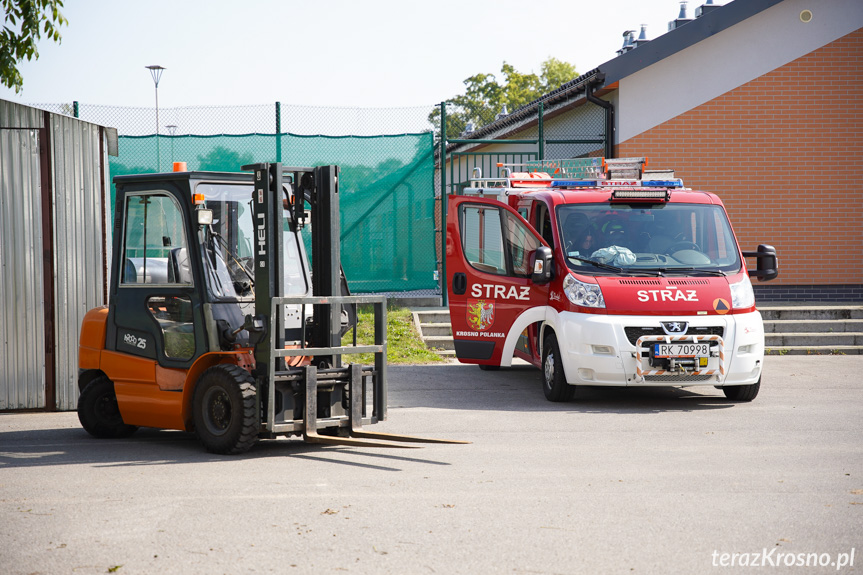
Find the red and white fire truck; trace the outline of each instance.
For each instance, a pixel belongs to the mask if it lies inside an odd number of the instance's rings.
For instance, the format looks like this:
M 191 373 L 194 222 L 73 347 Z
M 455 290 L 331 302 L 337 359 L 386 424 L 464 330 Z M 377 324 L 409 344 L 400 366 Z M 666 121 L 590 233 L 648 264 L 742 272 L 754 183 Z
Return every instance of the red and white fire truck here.
M 513 357 L 524 359 L 542 370 L 545 396 L 552 401 L 571 400 L 577 386 L 716 386 L 731 400 L 752 401 L 759 391 L 764 352 L 764 333 L 761 315 L 756 308 L 750 276 L 769 281 L 779 274 L 775 248 L 761 244 L 756 252 L 741 252 L 721 200 L 713 193 L 690 190 L 669 170 L 648 171 L 645 158 L 614 159 L 589 158 L 501 165 L 503 178 L 482 178 L 477 168 L 468 184 L 449 197 L 446 254 L 448 299 L 456 354 L 460 362 L 477 364 L 485 370 L 511 365 Z M 747 271 L 744 257 L 757 258 L 757 269 Z

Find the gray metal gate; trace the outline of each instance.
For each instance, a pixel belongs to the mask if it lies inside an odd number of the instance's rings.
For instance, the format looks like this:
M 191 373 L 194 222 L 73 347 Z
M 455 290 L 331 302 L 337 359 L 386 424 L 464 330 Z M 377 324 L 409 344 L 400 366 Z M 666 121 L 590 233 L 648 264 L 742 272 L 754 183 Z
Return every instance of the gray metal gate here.
M 0 409 L 17 409 L 45 407 L 45 343 L 42 216 L 40 161 L 38 129 L 0 129 L 0 242 L 0 340 Z

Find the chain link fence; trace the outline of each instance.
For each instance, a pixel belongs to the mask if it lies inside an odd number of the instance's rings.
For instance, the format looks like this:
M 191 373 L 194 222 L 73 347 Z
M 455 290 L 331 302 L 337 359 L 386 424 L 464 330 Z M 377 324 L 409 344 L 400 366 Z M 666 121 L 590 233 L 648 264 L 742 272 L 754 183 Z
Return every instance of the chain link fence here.
M 42 109 L 119 129 L 119 156 L 110 158 L 110 176 L 171 171 L 174 162 L 186 162 L 187 170 L 214 171 L 239 171 L 242 165 L 274 160 L 293 166 L 340 165 L 340 171 L 342 263 L 353 293 L 408 293 L 412 295 L 439 295 L 434 244 L 435 232 L 434 145 L 431 106 L 391 109 L 333 108 L 272 105 L 193 107 L 158 109 L 119 107 L 72 103 L 33 105 Z
M 540 159 L 559 159 L 607 155 L 612 119 L 608 109 L 585 96 L 593 79 L 590 73 L 511 113 L 481 105 L 448 104 L 392 109 L 341 108 L 271 105 L 162 108 L 136 108 L 68 103 L 34 105 L 39 108 L 119 129 L 119 157 L 110 159 L 111 175 L 171 171 L 173 162 L 184 161 L 189 170 L 236 171 L 244 164 L 275 160 L 290 165 L 338 164 L 342 169 L 341 188 L 343 262 L 351 289 L 358 293 L 407 293 L 411 295 L 440 295 L 444 271 L 442 230 L 446 220 L 442 204 L 445 196 L 471 177 L 475 167 L 486 177 L 502 176 L 498 163 L 513 164 Z M 446 149 L 445 161 L 441 162 L 441 147 Z M 440 145 L 444 132 L 448 141 Z

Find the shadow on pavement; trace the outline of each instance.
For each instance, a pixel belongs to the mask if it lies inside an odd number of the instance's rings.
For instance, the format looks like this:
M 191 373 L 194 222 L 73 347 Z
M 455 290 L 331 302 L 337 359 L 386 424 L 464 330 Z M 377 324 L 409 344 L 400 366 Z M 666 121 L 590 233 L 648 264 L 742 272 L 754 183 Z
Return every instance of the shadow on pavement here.
M 390 408 L 422 407 L 471 410 L 536 411 L 564 411 L 587 414 L 592 413 L 645 414 L 667 412 L 684 412 L 733 408 L 736 402 L 728 400 L 721 391 L 709 386 L 681 388 L 667 387 L 579 387 L 573 401 L 557 403 L 550 402 L 544 397 L 540 371 L 533 366 L 518 365 L 496 371 L 483 371 L 474 365 L 448 365 L 392 366 L 388 367 Z
M 376 470 L 399 471 L 398 463 L 410 462 L 434 465 L 450 465 L 443 462 L 404 455 L 416 451 L 403 449 L 381 452 L 381 448 L 348 448 L 310 444 L 298 438 L 260 441 L 248 452 L 240 455 L 219 455 L 206 452 L 193 433 L 141 428 L 131 437 L 120 439 L 95 439 L 80 428 L 8 431 L 0 433 L 0 472 L 15 468 L 67 465 L 85 465 L 97 468 L 189 464 L 216 462 L 228 463 L 279 457 L 295 458 Z M 59 414 L 39 414 L 51 416 Z

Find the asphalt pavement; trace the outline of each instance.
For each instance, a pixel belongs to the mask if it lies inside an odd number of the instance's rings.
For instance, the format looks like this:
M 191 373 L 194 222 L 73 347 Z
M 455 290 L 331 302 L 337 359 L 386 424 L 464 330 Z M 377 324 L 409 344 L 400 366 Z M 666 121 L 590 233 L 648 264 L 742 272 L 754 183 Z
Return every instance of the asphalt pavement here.
M 863 572 L 863 356 L 767 356 L 761 392 L 753 403 L 733 403 L 714 388 L 587 389 L 575 401 L 558 405 L 544 400 L 538 370 L 523 365 L 493 373 L 462 365 L 390 366 L 389 419 L 374 430 L 472 441 L 470 445 L 434 445 L 408 450 L 316 446 L 294 439 L 263 441 L 241 457 L 206 454 L 193 434 L 143 429 L 127 440 L 96 440 L 82 431 L 75 413 L 0 413 L 0 572 L 7 574 L 374 573 L 549 573 L 702 573 L 707 572 L 844 573 Z

